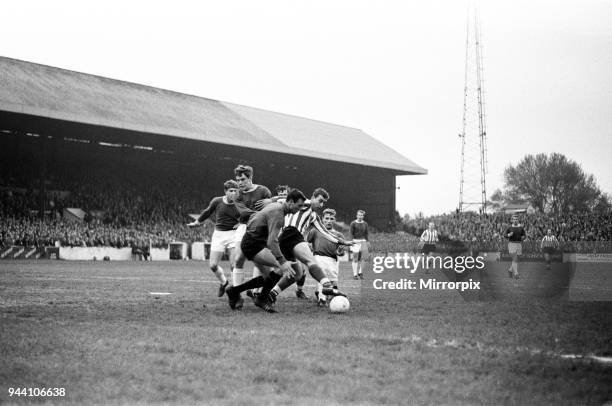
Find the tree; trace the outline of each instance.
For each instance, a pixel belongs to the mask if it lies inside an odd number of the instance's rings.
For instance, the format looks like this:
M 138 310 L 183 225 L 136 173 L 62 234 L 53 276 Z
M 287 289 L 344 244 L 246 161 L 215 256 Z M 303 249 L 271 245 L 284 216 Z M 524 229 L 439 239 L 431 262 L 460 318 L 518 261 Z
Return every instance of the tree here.
M 502 209 L 506 200 L 506 198 L 503 193 L 500 189 L 496 189 L 490 197 L 487 202 L 487 207 L 495 211 Z
M 544 212 L 552 212 L 558 214 L 570 211 L 577 211 L 584 210 L 591 211 L 597 208 L 604 208 L 610 205 L 608 196 L 599 189 L 593 176 L 585 174 L 580 165 L 561 154 L 554 153 L 550 155 L 542 154 L 528 155 L 515 166 L 511 165 L 504 170 L 505 188 L 505 194 L 511 200 L 528 201 L 536 208 Z

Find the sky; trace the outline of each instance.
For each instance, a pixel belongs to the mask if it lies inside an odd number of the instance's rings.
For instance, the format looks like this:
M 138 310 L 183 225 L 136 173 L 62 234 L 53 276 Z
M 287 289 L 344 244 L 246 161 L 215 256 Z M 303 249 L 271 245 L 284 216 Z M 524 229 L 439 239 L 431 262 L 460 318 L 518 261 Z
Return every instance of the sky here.
M 106 1 L 102 2 L 6 0 L 0 3 L 0 55 L 9 57 L 334 123 L 360 129 L 428 170 L 428 175 L 398 177 L 397 208 L 402 215 L 446 213 L 456 208 L 459 200 L 460 161 L 464 82 L 467 0 L 415 1 L 253 0 L 237 1 Z M 612 0 L 488 0 L 480 5 L 488 152 L 487 194 L 503 186 L 503 168 L 516 164 L 527 154 L 560 152 L 580 164 L 586 172 L 594 175 L 602 191 L 612 193 Z

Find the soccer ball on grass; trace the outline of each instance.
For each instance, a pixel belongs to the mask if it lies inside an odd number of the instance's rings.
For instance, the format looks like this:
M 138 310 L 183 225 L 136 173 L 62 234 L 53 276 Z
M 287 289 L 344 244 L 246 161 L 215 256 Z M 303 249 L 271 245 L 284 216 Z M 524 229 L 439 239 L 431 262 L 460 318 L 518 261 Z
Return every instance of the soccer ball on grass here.
M 329 304 L 329 308 L 332 313 L 345 313 L 349 310 L 350 306 L 350 302 L 349 301 L 346 297 L 342 296 L 336 296 L 331 299 L 331 300 Z

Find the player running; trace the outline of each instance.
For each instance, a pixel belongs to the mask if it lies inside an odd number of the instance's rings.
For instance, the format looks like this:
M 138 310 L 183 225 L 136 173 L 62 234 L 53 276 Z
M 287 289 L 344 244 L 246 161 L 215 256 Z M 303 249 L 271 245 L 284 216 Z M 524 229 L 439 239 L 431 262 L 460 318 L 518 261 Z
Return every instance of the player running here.
M 519 279 L 518 266 L 518 256 L 522 254 L 522 241 L 527 237 L 523 227 L 519 224 L 517 215 L 513 215 L 511 218 L 512 225 L 506 230 L 505 236 L 509 239 L 508 247 L 508 251 L 512 258 L 512 262 L 511 266 L 508 270 L 508 274 L 510 278 Z
M 311 227 L 305 240 L 312 245 L 313 254 L 315 259 L 330 280 L 334 289 L 338 289 L 338 279 L 339 267 L 338 256 L 344 255 L 344 246 L 332 242 L 327 238 L 315 227 Z M 339 239 L 344 239 L 344 236 L 339 232 L 333 229 L 333 224 L 335 221 L 336 211 L 330 208 L 323 210 L 323 216 L 322 221 L 326 230 L 335 236 Z M 326 296 L 322 294 L 323 285 L 319 282 L 316 293 L 317 301 L 319 306 L 324 306 L 326 303 Z
M 236 200 L 239 211 L 241 212 L 240 221 L 235 233 L 236 249 L 236 257 L 235 266 L 232 271 L 232 279 L 233 285 L 238 285 L 244 282 L 244 268 L 245 257 L 241 248 L 241 242 L 246 230 L 248 221 L 255 211 L 259 210 L 256 206 L 257 201 L 271 198 L 271 192 L 266 186 L 253 184 L 253 167 L 246 165 L 238 165 L 234 170 L 235 178 L 239 188 L 238 196 Z M 256 265 L 253 270 L 253 278 L 261 274 Z
M 559 243 L 557 239 L 553 234 L 551 228 L 547 229 L 547 234 L 543 238 L 541 242 L 541 249 L 544 254 L 544 258 L 546 263 L 546 267 L 549 271 L 551 268 L 551 254 L 553 254 L 555 250 L 559 247 Z
M 208 206 L 195 221 L 188 224 L 189 227 L 196 227 L 202 225 L 206 219 L 214 215 L 215 217 L 215 226 L 211 241 L 211 249 L 209 261 L 210 268 L 220 282 L 218 296 L 222 298 L 229 283 L 219 263 L 227 249 L 229 253 L 230 268 L 234 267 L 235 227 L 238 223 L 238 219 L 240 214 L 235 204 L 235 200 L 238 194 L 238 183 L 232 180 L 229 180 L 224 183 L 224 196 L 216 197 L 211 200 Z
M 353 279 L 364 279 L 362 271 L 363 265 L 363 261 L 368 259 L 368 224 L 364 220 L 365 214 L 365 210 L 358 210 L 356 214 L 356 219 L 351 222 L 349 232 L 351 240 L 356 243 L 350 248 L 353 255 L 352 265 L 353 271 Z

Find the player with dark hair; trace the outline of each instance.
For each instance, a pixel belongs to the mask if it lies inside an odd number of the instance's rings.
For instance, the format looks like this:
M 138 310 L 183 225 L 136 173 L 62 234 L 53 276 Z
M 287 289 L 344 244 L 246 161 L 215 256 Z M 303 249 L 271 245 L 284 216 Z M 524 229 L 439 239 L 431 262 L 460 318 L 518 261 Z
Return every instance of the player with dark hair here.
M 332 242 L 328 239 L 318 230 L 314 227 L 311 227 L 307 234 L 306 241 L 311 244 L 314 257 L 317 262 L 331 281 L 333 288 L 338 290 L 338 277 L 339 269 L 338 256 L 344 255 L 344 246 Z M 323 216 L 322 221 L 326 229 L 335 236 L 340 239 L 344 239 L 344 235 L 333 229 L 333 223 L 335 222 L 336 210 L 328 208 L 323 211 Z M 316 295 L 318 303 L 321 307 L 326 304 L 326 296 L 322 294 L 322 284 L 319 283 L 317 288 Z
M 297 298 L 300 299 L 307 300 L 308 298 L 303 289 L 305 284 L 306 276 L 306 269 L 302 266 L 301 272 L 302 276 L 297 279 L 296 284 L 296 289 L 295 293 Z M 277 195 L 273 200 L 280 202 L 284 201 L 287 195 L 291 189 L 288 185 L 278 185 L 275 190 Z
M 337 237 L 326 229 L 315 210 L 322 207 L 329 198 L 328 192 L 322 188 L 318 188 L 313 191 L 312 197 L 300 211 L 286 216 L 284 220 L 284 227 L 279 239 L 286 249 L 282 252 L 288 260 L 297 260 L 306 266 L 311 276 L 323 286 L 322 295 L 344 295 L 334 288 L 330 280 L 315 259 L 304 237 L 310 226 L 315 227 L 323 236 L 333 243 L 343 245 L 352 245 L 353 243 Z M 302 268 L 300 264 L 294 265 L 295 275 L 285 275 L 269 293 L 264 288 L 259 299 L 268 300 L 268 305 L 273 305 L 278 295 L 302 276 Z
M 295 272 L 285 256 L 288 248 L 285 242 L 280 241 L 279 234 L 283 227 L 285 216 L 297 212 L 304 206 L 306 198 L 300 190 L 294 189 L 288 195 L 284 203 L 274 202 L 267 205 L 260 211 L 255 213 L 249 220 L 241 245 L 242 251 L 246 258 L 258 265 L 263 274 L 238 285 L 228 287 L 226 291 L 231 309 L 241 308 L 243 301 L 239 293 L 247 290 L 262 287 L 270 289 L 280 279 L 282 274 L 288 274 L 293 275 Z M 259 297 L 254 297 L 255 304 L 267 311 L 274 312 L 273 308 L 267 304 L 266 300 L 261 301 Z
M 519 224 L 518 217 L 515 213 L 511 218 L 512 225 L 507 229 L 505 234 L 509 241 L 508 244 L 508 249 L 509 253 L 512 257 L 512 263 L 508 271 L 509 277 L 519 279 L 518 266 L 518 259 L 519 255 L 522 255 L 522 241 L 527 237 L 523 226 Z
M 246 165 L 238 165 L 234 170 L 235 178 L 239 188 L 238 196 L 236 200 L 238 209 L 241 212 L 240 221 L 235 233 L 236 243 L 236 255 L 235 266 L 232 271 L 232 279 L 233 285 L 238 285 L 244 282 L 244 268 L 245 257 L 242 252 L 241 246 L 241 242 L 246 230 L 246 225 L 253 213 L 260 209 L 256 206 L 256 202 L 271 198 L 271 192 L 266 186 L 253 184 L 253 167 Z M 255 277 L 261 274 L 256 265 L 253 270 L 253 276 Z
M 210 268 L 218 279 L 220 283 L 218 294 L 219 297 L 223 296 L 228 283 L 223 270 L 219 264 L 227 248 L 229 252 L 230 267 L 234 266 L 235 228 L 240 214 L 235 204 L 235 200 L 238 194 L 238 183 L 232 180 L 229 180 L 224 183 L 224 196 L 216 197 L 211 200 L 208 206 L 200 215 L 196 220 L 188 224 L 189 227 L 196 227 L 202 225 L 206 219 L 214 215 L 215 217 L 215 226 L 211 241 L 211 249 L 209 261 Z
M 276 194 L 278 199 L 277 201 L 282 200 L 280 199 L 285 199 L 291 189 L 290 188 L 288 185 L 278 185 L 275 189 Z
M 358 210 L 356 214 L 356 219 L 351 222 L 349 230 L 351 240 L 356 243 L 351 247 L 352 257 L 353 279 L 363 279 L 363 262 L 368 259 L 368 241 L 369 237 L 368 232 L 368 224 L 364 220 L 365 214 L 365 210 Z

